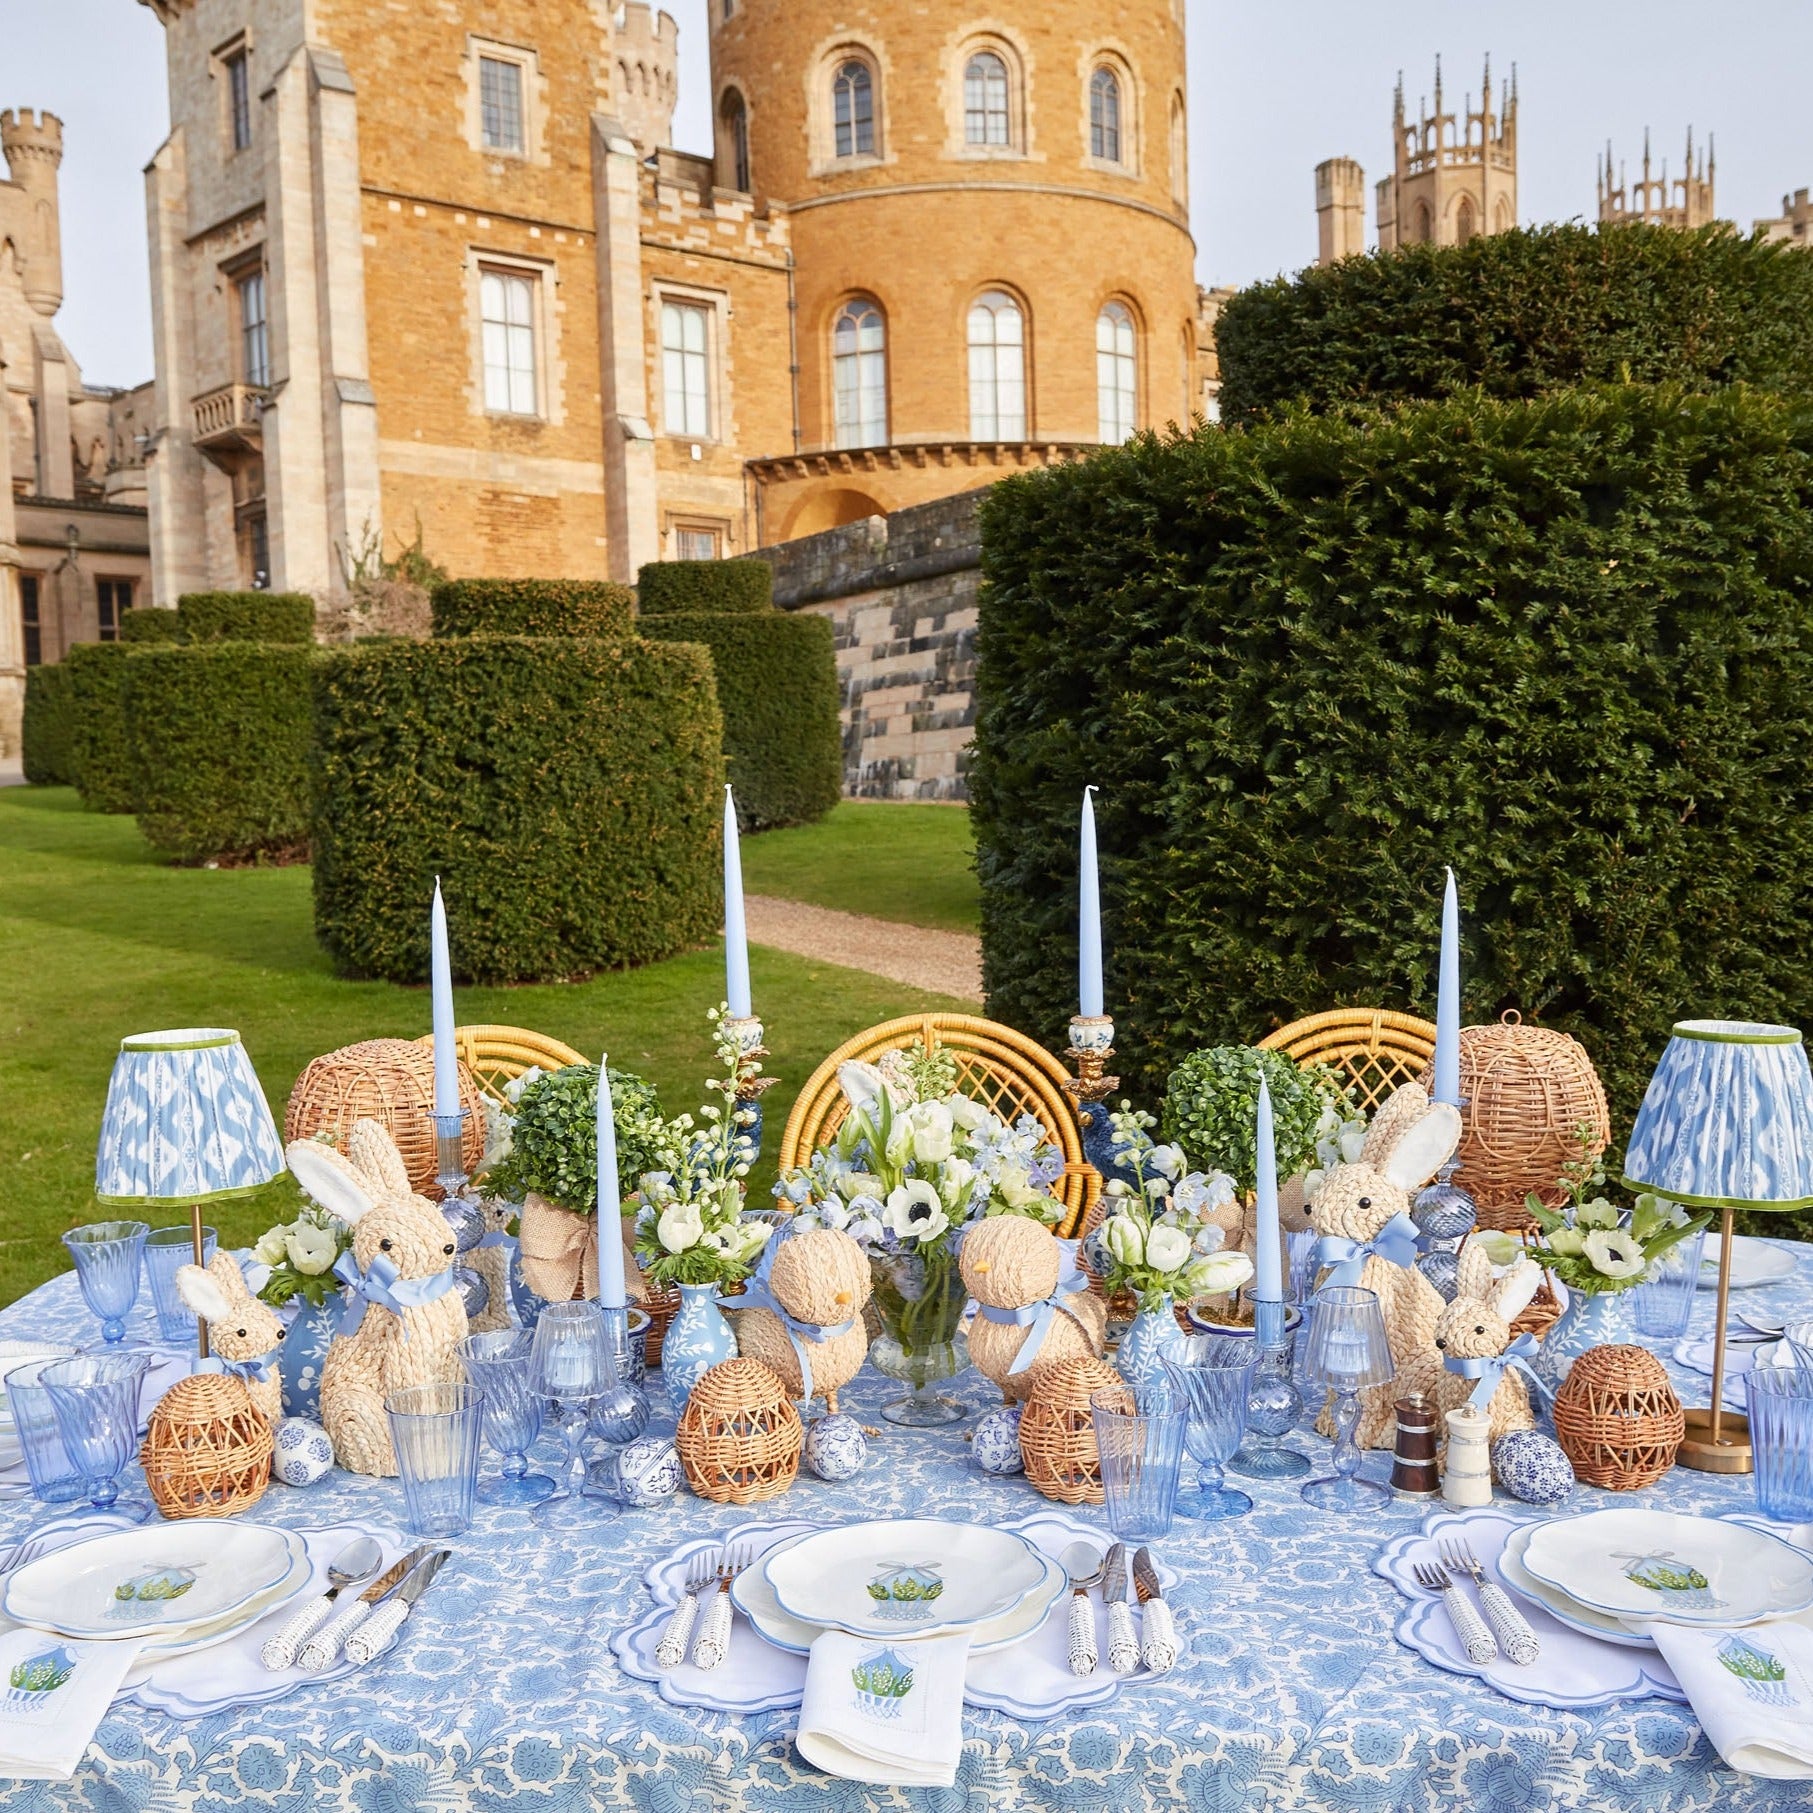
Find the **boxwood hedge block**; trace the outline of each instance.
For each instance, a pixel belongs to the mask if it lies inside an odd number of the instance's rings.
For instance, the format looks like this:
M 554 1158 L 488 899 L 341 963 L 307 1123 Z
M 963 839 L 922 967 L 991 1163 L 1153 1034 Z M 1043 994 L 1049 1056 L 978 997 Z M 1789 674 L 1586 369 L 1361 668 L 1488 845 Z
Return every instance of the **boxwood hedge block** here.
M 22 762 L 25 779 L 32 784 L 72 785 L 75 778 L 73 750 L 73 703 L 69 669 L 64 664 L 38 665 L 27 670 L 22 725 Z
M 135 645 L 176 643 L 185 640 L 179 612 L 169 609 L 152 607 L 137 607 L 124 612 L 120 625 L 120 641 Z
M 711 939 L 719 926 L 723 730 L 706 650 L 622 640 L 484 636 L 330 650 L 315 666 L 314 904 L 317 934 L 342 971 L 404 982 L 424 982 L 429 970 L 429 900 L 438 874 L 448 903 L 454 971 L 469 981 L 543 980 L 653 961 Z
M 313 642 L 315 611 L 314 598 L 304 593 L 253 591 L 202 592 L 180 595 L 177 606 L 181 641 L 192 644 L 225 640 L 302 643 Z
M 467 579 L 444 582 L 434 586 L 431 599 L 433 633 L 436 638 L 491 634 L 543 637 L 623 637 L 633 634 L 635 596 L 630 587 L 603 581 L 519 579 Z
M 61 664 L 67 669 L 71 724 L 71 760 L 73 776 L 85 806 L 96 811 L 122 813 L 134 810 L 132 763 L 123 699 L 123 681 L 126 664 L 137 656 L 120 643 L 84 643 L 70 647 Z
M 135 764 L 135 807 L 142 832 L 157 851 L 178 863 L 270 853 L 298 855 L 306 843 L 309 824 L 309 756 L 313 709 L 308 675 L 316 651 L 293 643 L 226 642 L 198 647 L 145 649 L 128 662 L 125 689 L 126 714 Z
M 817 820 L 841 798 L 843 770 L 840 698 L 832 621 L 814 614 L 724 615 L 677 611 L 641 619 L 643 636 L 665 642 L 703 644 L 710 650 L 724 725 L 725 758 L 743 829 L 759 829 Z
M 759 613 L 772 609 L 772 567 L 761 559 L 683 560 L 644 564 L 638 579 L 638 608 L 643 616 L 674 612 Z

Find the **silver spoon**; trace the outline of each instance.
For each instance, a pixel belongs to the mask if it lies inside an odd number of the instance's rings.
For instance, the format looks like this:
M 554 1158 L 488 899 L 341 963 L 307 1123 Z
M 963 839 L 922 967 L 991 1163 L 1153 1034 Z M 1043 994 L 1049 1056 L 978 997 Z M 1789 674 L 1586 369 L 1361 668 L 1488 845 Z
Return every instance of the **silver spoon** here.
M 291 1667 L 306 1642 L 329 1617 L 341 1592 L 373 1575 L 382 1565 L 382 1548 L 374 1538 L 362 1535 L 346 1546 L 328 1566 L 328 1590 L 302 1606 L 262 1648 L 260 1654 L 264 1667 L 276 1671 Z
M 1079 1541 L 1065 1547 L 1059 1558 L 1073 1589 L 1069 1612 L 1068 1658 L 1070 1671 L 1076 1676 L 1088 1676 L 1095 1671 L 1098 1660 L 1094 1614 L 1087 1597 L 1088 1589 L 1102 1582 L 1106 1568 L 1106 1555 L 1087 1542 Z
M 1738 1308 L 1734 1313 L 1741 1322 L 1758 1336 L 1767 1339 L 1780 1339 L 1785 1333 L 1785 1324 L 1779 1320 L 1768 1320 Z

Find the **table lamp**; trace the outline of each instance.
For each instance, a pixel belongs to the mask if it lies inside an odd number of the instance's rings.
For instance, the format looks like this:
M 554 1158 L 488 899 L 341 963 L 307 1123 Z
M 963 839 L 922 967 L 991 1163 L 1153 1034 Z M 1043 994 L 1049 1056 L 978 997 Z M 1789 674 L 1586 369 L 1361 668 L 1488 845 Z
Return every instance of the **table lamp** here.
M 1679 1462 L 1695 1470 L 1741 1474 L 1753 1469 L 1747 1418 L 1723 1408 L 1730 1261 L 1734 1210 L 1790 1211 L 1813 1206 L 1813 1076 L 1799 1031 L 1787 1026 L 1697 1019 L 1678 1023 L 1650 1082 L 1626 1151 L 1623 1181 L 1633 1192 L 1649 1191 L 1690 1209 L 1717 1209 L 1722 1217 L 1710 1411 L 1689 1408 Z
M 237 1030 L 197 1028 L 143 1033 L 123 1038 L 111 1077 L 97 1149 L 95 1195 L 103 1204 L 125 1208 L 178 1203 L 189 1206 L 197 1265 L 204 1264 L 203 1204 L 252 1193 L 284 1173 L 285 1156 L 268 1106 Z M 199 1356 L 208 1357 L 207 1323 L 198 1319 Z

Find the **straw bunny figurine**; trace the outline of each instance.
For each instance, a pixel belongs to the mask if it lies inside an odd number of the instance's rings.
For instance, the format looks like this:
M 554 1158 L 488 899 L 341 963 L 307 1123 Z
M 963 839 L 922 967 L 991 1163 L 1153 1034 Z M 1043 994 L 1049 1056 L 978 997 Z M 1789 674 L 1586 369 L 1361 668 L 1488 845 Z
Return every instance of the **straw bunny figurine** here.
M 476 1247 L 465 1260 L 486 1282 L 488 1295 L 485 1307 L 469 1320 L 472 1333 L 491 1332 L 511 1327 L 508 1245 L 501 1243 Z M 516 1205 L 497 1197 L 480 1195 L 487 1235 L 504 1235 L 516 1211 Z
M 1543 1270 L 1532 1259 L 1520 1258 L 1499 1277 L 1481 1241 L 1471 1237 L 1462 1248 L 1458 1263 L 1456 1296 L 1441 1313 L 1433 1336 L 1438 1358 L 1422 1388 L 1433 1397 L 1444 1416 L 1473 1397 L 1481 1370 L 1497 1371 L 1496 1388 L 1489 1397 L 1490 1441 L 1507 1433 L 1536 1427 L 1526 1384 L 1513 1364 L 1494 1369 L 1473 1368 L 1475 1377 L 1449 1366 L 1448 1361 L 1499 1360 L 1513 1344 L 1512 1323 L 1542 1286 Z
M 468 1331 L 468 1318 L 452 1277 L 456 1243 L 437 1206 L 412 1191 L 400 1155 L 388 1132 L 375 1121 L 361 1120 L 348 1137 L 346 1156 L 317 1140 L 292 1141 L 285 1152 L 291 1170 L 310 1197 L 353 1229 L 352 1247 L 335 1266 L 335 1277 L 353 1293 L 323 1367 L 320 1416 L 341 1466 L 352 1472 L 389 1478 L 399 1472 L 383 1405 L 387 1394 L 405 1386 L 465 1380 L 456 1348 Z
M 772 1235 L 759 1267 L 748 1283 L 745 1299 L 732 1299 L 739 1352 L 768 1366 L 796 1398 L 824 1397 L 829 1413 L 837 1413 L 837 1392 L 861 1370 L 869 1346 L 862 1313 L 872 1291 L 869 1263 L 853 1237 L 831 1228 L 804 1228 L 794 1234 L 784 1227 Z M 752 1305 L 737 1312 L 739 1301 Z
M 1437 1173 L 1458 1147 L 1462 1130 L 1460 1111 L 1450 1104 L 1430 1102 L 1421 1085 L 1407 1082 L 1386 1099 L 1369 1127 L 1359 1161 L 1334 1166 L 1319 1182 L 1311 1208 L 1311 1222 L 1321 1238 L 1316 1252 L 1325 1284 L 1357 1285 L 1378 1295 L 1397 1379 L 1364 1392 L 1355 1439 L 1362 1448 L 1390 1446 L 1395 1432 L 1394 1402 L 1440 1361 L 1434 1346 L 1435 1327 L 1446 1305 L 1429 1281 L 1414 1269 L 1416 1230 L 1409 1218 L 1410 1196 Z M 1332 1427 L 1326 1412 L 1317 1426 L 1326 1432 Z
M 1066 1249 L 1042 1224 L 1024 1216 L 1009 1214 L 989 1217 L 972 1226 L 963 1238 L 958 1261 L 963 1282 L 979 1306 L 968 1335 L 972 1362 L 1001 1389 L 1007 1403 L 1025 1400 L 1048 1368 L 1062 1361 L 1102 1355 L 1108 1313 L 1105 1300 L 1091 1292 L 1073 1263 L 1066 1264 Z
M 238 1371 L 238 1363 L 251 1362 L 244 1379 L 254 1408 L 274 1430 L 281 1417 L 281 1380 L 276 1356 L 285 1334 L 283 1322 L 273 1309 L 250 1293 L 235 1257 L 218 1251 L 205 1269 L 192 1263 L 178 1268 L 175 1285 L 183 1301 L 208 1328 L 210 1357 L 234 1364 L 224 1369 Z

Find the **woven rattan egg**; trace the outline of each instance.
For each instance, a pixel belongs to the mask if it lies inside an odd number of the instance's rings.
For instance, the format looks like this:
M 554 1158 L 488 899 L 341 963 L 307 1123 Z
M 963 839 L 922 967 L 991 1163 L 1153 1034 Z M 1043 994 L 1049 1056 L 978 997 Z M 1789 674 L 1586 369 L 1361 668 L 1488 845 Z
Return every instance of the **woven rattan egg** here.
M 1043 1371 L 1038 1385 L 1021 1412 L 1019 1441 L 1026 1477 L 1044 1496 L 1069 1504 L 1103 1502 L 1103 1491 L 1090 1402 L 1093 1392 L 1124 1387 L 1122 1376 L 1103 1359 L 1084 1357 L 1058 1363 Z
M 790 1235 L 775 1249 L 768 1284 L 776 1301 L 796 1320 L 822 1329 L 848 1323 L 852 1326 L 819 1342 L 801 1334 L 811 1372 L 810 1390 L 803 1376 L 799 1352 L 785 1324 L 772 1311 L 758 1308 L 738 1313 L 735 1318 L 739 1351 L 767 1365 L 797 1397 L 820 1395 L 835 1414 L 837 1392 L 861 1370 L 869 1345 L 861 1313 L 873 1290 L 868 1262 L 857 1242 L 841 1231 L 817 1228 Z
M 1513 1010 L 1497 1024 L 1463 1027 L 1460 1037 L 1459 1068 L 1463 1121 L 1458 1180 L 1477 1203 L 1479 1226 L 1515 1232 L 1531 1225 L 1524 1198 L 1533 1191 L 1552 1208 L 1560 1205 L 1567 1193 L 1559 1181 L 1564 1168 L 1581 1157 L 1580 1127 L 1591 1128 L 1593 1157 L 1604 1151 L 1611 1135 L 1606 1097 L 1589 1055 L 1575 1038 L 1553 1029 L 1524 1025 Z M 1432 1065 L 1418 1079 L 1427 1087 L 1432 1081 Z
M 745 1504 L 771 1498 L 788 1490 L 798 1473 L 803 1445 L 803 1426 L 785 1384 L 772 1370 L 753 1358 L 737 1357 L 710 1368 L 695 1386 L 679 1419 L 677 1445 L 688 1485 L 700 1496 L 718 1502 Z
M 1058 1241 L 1043 1225 L 1024 1216 L 1004 1215 L 984 1219 L 966 1234 L 959 1259 L 963 1283 L 982 1308 L 969 1327 L 970 1360 L 1013 1402 L 1028 1397 L 1045 1370 L 1066 1360 L 1101 1356 L 1108 1307 L 1103 1299 L 1086 1290 L 1066 1294 L 1063 1311 L 1049 1319 L 1035 1359 L 1019 1374 L 1011 1371 L 1031 1333 L 1031 1325 L 989 1319 L 988 1309 L 1016 1310 L 1039 1303 L 1056 1291 L 1063 1255 Z
M 1617 1491 L 1639 1490 L 1654 1483 L 1673 1466 L 1686 1428 L 1682 1405 L 1660 1360 L 1646 1349 L 1631 1345 L 1605 1345 L 1590 1349 L 1575 1360 L 1552 1408 L 1556 1437 L 1580 1482 Z
M 263 1497 L 269 1482 L 274 1439 L 270 1426 L 255 1408 L 244 1381 L 230 1375 L 203 1373 L 181 1379 L 167 1391 L 152 1413 L 140 1456 L 151 1497 L 164 1518 L 225 1517 L 247 1510 Z

